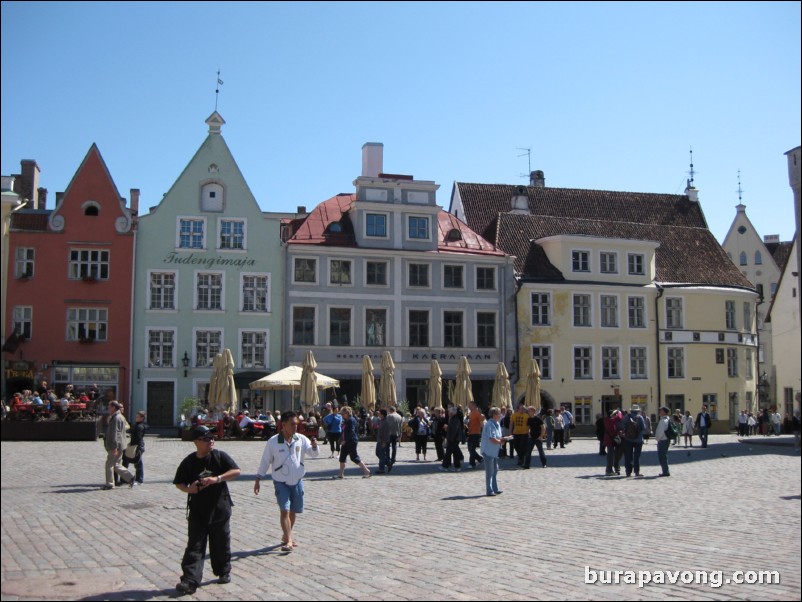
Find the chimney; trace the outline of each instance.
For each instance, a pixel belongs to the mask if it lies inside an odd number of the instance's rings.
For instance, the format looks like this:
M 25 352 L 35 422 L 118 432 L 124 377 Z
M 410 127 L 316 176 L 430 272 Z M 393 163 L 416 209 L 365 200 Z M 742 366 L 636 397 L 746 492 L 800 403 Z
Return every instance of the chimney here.
M 536 170 L 531 172 L 530 173 L 530 186 L 541 188 L 545 188 L 545 178 L 543 170 Z
M 778 234 L 773 234 L 771 235 L 764 235 L 764 243 L 779 243 L 780 241 L 780 235 Z
M 139 210 L 139 206 L 140 190 L 135 188 L 130 188 L 130 209 L 133 215 L 138 215 Z
M 42 187 L 38 188 L 38 192 L 39 208 L 42 209 L 47 209 L 47 192 L 48 192 L 46 188 Z
M 56 192 L 55 200 L 56 206 L 56 208 L 60 205 L 63 199 L 65 193 L 63 192 Z
M 694 202 L 698 202 L 698 189 L 695 188 L 691 180 L 689 179 L 686 186 L 685 193 L 688 197 L 690 201 Z
M 363 145 L 362 150 L 362 177 L 378 177 L 383 171 L 383 143 L 368 142 Z
M 529 205 L 529 200 L 526 186 L 517 186 L 511 200 L 511 208 L 510 213 L 515 214 L 521 214 L 528 215 L 530 214 Z
M 21 160 L 21 178 L 19 194 L 24 199 L 28 199 L 30 203 L 29 207 L 35 209 L 39 209 L 38 200 L 39 176 L 40 170 L 35 160 Z

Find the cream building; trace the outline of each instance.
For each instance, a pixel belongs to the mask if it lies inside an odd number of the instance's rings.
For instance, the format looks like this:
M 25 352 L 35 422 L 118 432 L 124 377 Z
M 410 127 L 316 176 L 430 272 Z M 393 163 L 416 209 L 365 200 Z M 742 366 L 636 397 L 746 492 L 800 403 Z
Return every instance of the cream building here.
M 794 410 L 800 409 L 800 389 L 802 357 L 800 350 L 802 346 L 800 322 L 798 276 L 799 272 L 798 255 L 798 236 L 793 243 L 793 250 L 782 274 L 777 291 L 771 306 L 768 321 L 775 324 L 772 330 L 773 344 L 775 351 L 774 362 L 774 371 L 776 382 L 777 396 L 773 399 L 776 403 L 779 412 L 792 414 Z
M 516 186 L 454 183 L 450 211 L 507 253 L 516 257 L 518 342 L 518 357 L 535 357 L 542 371 L 542 404 L 547 407 L 563 405 L 572 410 L 578 424 L 592 425 L 597 413 L 638 404 L 653 416 L 661 405 L 690 411 L 695 417 L 705 402 L 714 418 L 714 431 L 725 432 L 734 426 L 739 410 L 754 407 L 756 338 L 755 322 L 757 294 L 750 282 L 735 268 L 708 229 L 694 188 L 683 195 L 671 195 L 547 188 L 541 172 L 533 172 L 530 186 Z M 523 395 L 525 373 L 516 384 L 517 397 Z

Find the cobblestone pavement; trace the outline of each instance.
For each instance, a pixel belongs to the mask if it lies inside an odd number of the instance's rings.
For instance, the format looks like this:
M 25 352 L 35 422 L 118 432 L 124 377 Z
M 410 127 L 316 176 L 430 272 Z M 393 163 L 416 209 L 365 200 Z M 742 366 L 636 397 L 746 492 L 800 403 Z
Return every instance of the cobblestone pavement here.
M 216 585 L 207 559 L 203 585 L 192 598 L 203 600 L 522 599 L 800 600 L 800 457 L 791 447 L 739 443 L 733 435 L 711 436 L 708 449 L 670 449 L 671 478 L 660 478 L 654 441 L 644 447 L 642 478 L 606 478 L 596 440 L 577 439 L 564 450 L 548 452 L 548 469 L 514 470 L 515 461 L 503 460 L 499 480 L 503 496 L 484 497 L 484 470 L 466 470 L 461 473 L 439 473 L 437 462 L 415 463 L 413 444 L 404 444 L 392 474 L 364 480 L 350 463 L 343 481 L 332 480 L 338 463 L 326 453 L 307 462 L 306 509 L 295 526 L 301 546 L 291 554 L 280 552 L 278 514 L 269 482 L 258 498 L 252 494 L 253 479 L 264 444 L 260 442 L 217 442 L 217 447 L 231 454 L 244 471 L 240 479 L 230 484 L 235 505 L 232 523 L 233 581 L 226 585 Z M 164 600 L 174 598 L 186 536 L 185 497 L 171 483 L 179 461 L 194 450 L 193 444 L 175 439 L 147 437 L 145 486 L 102 491 L 104 455 L 102 442 L 2 442 L 2 600 Z M 778 571 L 781 584 L 683 584 L 681 579 L 673 584 L 599 584 L 606 571 L 721 571 L 723 581 L 738 571 Z M 362 441 L 359 453 L 375 468 L 374 443 Z M 586 576 L 597 577 L 596 584 L 585 584 Z

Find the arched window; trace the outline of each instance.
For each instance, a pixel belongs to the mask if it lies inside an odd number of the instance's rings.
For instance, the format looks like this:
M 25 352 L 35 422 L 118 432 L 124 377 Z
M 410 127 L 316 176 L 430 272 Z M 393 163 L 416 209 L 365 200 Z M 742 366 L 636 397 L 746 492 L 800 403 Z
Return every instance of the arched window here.
M 740 255 L 740 265 L 743 266 L 748 265 L 747 260 L 747 256 L 746 252 L 741 252 Z
M 85 209 L 84 215 L 87 216 L 97 216 L 99 215 L 99 211 L 97 207 L 95 206 L 90 206 Z
M 224 210 L 224 190 L 221 184 L 215 182 L 211 182 L 203 185 L 201 193 L 201 211 L 209 211 L 220 212 Z
M 760 251 L 756 251 L 755 253 L 755 257 L 754 261 L 755 265 L 761 265 L 762 263 L 762 255 Z

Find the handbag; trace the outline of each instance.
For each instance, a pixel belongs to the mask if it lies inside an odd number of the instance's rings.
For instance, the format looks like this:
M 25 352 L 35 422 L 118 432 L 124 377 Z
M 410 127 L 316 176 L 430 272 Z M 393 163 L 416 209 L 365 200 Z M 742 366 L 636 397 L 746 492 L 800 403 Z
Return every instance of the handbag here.
M 136 444 L 132 445 L 128 445 L 124 451 L 124 457 L 131 461 L 135 461 L 139 452 L 139 446 Z

